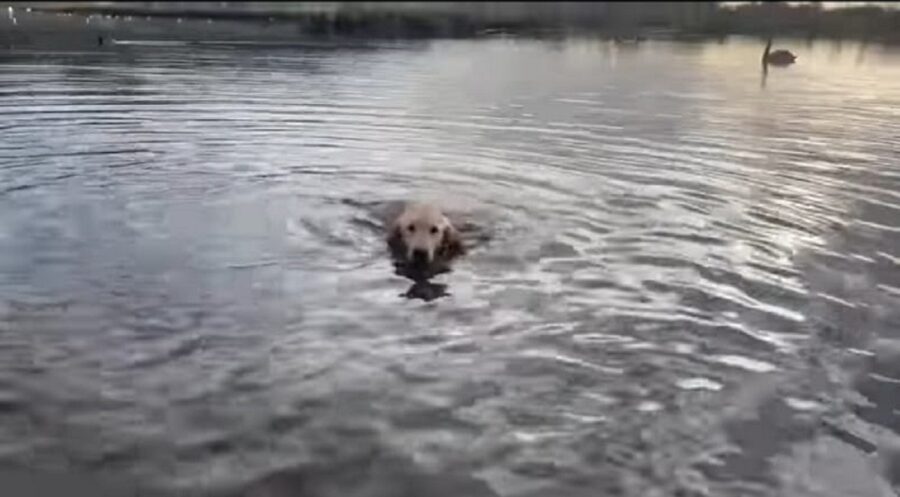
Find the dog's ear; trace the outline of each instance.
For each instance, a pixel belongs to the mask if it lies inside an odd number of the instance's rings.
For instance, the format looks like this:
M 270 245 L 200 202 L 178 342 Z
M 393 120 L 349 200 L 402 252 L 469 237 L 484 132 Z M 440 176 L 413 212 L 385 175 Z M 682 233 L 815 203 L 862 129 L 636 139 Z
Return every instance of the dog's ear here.
M 451 224 L 444 231 L 439 251 L 444 258 L 451 259 L 460 256 L 465 255 L 466 249 L 459 233 Z
M 400 226 L 395 223 L 391 228 L 391 229 L 387 238 L 387 245 L 393 256 L 398 257 L 405 256 L 407 248 L 403 239 Z

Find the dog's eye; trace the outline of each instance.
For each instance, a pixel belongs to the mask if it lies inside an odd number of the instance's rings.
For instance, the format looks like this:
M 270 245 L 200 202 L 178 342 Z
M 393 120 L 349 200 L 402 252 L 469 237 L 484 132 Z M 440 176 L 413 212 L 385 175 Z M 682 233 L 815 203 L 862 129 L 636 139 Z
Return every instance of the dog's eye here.
M 438 228 L 436 226 L 432 226 L 430 229 L 430 233 L 433 234 L 437 234 L 438 232 Z
M 407 228 L 409 232 L 415 232 L 415 226 L 413 224 L 409 224 Z

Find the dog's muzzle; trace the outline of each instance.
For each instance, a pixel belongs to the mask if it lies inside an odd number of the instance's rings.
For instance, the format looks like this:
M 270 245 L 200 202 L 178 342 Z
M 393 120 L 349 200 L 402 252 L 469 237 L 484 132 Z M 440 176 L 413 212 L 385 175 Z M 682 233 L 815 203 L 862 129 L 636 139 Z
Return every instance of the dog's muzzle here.
M 427 251 L 422 249 L 414 249 L 411 254 L 410 262 L 414 265 L 419 266 L 426 266 L 431 262 Z

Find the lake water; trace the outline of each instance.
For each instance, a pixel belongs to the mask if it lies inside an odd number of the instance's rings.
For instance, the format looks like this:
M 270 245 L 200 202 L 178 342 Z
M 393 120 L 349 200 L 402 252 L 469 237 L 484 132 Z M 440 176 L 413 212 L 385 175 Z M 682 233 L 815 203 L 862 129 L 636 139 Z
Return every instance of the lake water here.
M 878 46 L 781 41 L 799 56 L 797 65 L 760 73 L 761 42 L 750 40 L 687 44 L 648 42 L 631 48 L 597 40 L 522 41 L 498 40 L 292 46 L 118 43 L 86 51 L 0 50 L 0 468 L 22 485 L 64 481 L 94 489 L 119 484 L 189 494 L 343 496 L 823 495 L 891 496 L 900 482 L 900 54 Z M 429 302 L 402 297 L 411 282 L 393 274 L 374 211 L 384 203 L 412 198 L 437 201 L 490 235 L 448 273 L 437 278 L 451 295 Z

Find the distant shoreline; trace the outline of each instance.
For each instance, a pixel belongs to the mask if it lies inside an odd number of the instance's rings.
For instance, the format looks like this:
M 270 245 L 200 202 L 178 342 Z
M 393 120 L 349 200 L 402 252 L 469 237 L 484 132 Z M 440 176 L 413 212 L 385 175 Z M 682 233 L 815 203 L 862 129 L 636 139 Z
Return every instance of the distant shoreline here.
M 799 12 L 807 17 L 774 22 L 767 11 L 785 7 L 753 6 L 740 10 L 719 9 L 708 19 L 690 26 L 602 25 L 562 25 L 558 22 L 541 22 L 533 17 L 526 19 L 490 19 L 463 12 L 426 12 L 414 9 L 405 11 L 388 9 L 376 10 L 333 9 L 291 11 L 234 9 L 225 7 L 206 8 L 200 3 L 187 4 L 177 3 L 151 6 L 138 3 L 98 4 L 86 3 L 21 3 L 9 8 L 31 15 L 32 34 L 23 22 L 6 40 L 0 34 L 0 46 L 29 44 L 38 38 L 57 36 L 44 24 L 61 24 L 50 18 L 67 17 L 85 20 L 81 29 L 70 20 L 63 31 L 87 29 L 97 31 L 99 36 L 151 36 L 171 37 L 184 41 L 204 41 L 215 37 L 231 38 L 227 30 L 204 28 L 200 24 L 225 23 L 233 25 L 261 25 L 266 27 L 257 31 L 259 38 L 283 41 L 317 38 L 370 39 L 410 39 L 475 38 L 502 35 L 540 38 L 585 35 L 631 42 L 647 39 L 685 41 L 719 39 L 734 35 L 802 39 L 839 39 L 891 44 L 900 42 L 900 29 L 884 34 L 884 26 L 900 25 L 900 12 L 882 12 L 883 20 L 870 11 L 868 19 L 877 19 L 881 30 L 873 32 L 862 28 L 859 14 L 844 23 L 832 13 L 815 13 L 813 18 L 802 9 L 788 8 L 789 13 Z M 128 25 L 120 21 L 133 19 L 161 23 L 156 29 Z M 170 28 L 172 21 L 194 23 L 197 29 L 177 30 Z M 254 35 L 237 27 L 245 40 Z M 0 18 L 0 27 L 8 20 Z
M 851 39 L 900 44 L 900 11 L 865 5 L 852 5 L 842 9 L 825 10 L 815 4 L 791 6 L 778 1 L 743 5 L 733 8 L 685 7 L 686 15 L 673 16 L 662 21 L 649 17 L 646 11 L 638 11 L 637 17 L 623 14 L 625 7 L 609 7 L 604 15 L 546 15 L 546 2 L 538 2 L 525 9 L 506 15 L 463 3 L 433 7 L 427 5 L 403 6 L 389 2 L 375 6 L 364 3 L 347 6 L 347 2 L 308 3 L 277 8 L 265 2 L 254 4 L 252 8 L 234 8 L 225 3 L 204 2 L 140 3 L 49 2 L 19 5 L 30 7 L 35 12 L 112 16 L 140 16 L 163 19 L 172 18 L 244 22 L 293 23 L 298 34 L 317 36 L 404 38 L 465 38 L 501 33 L 516 35 L 558 33 L 597 34 L 628 38 L 653 36 L 662 33 L 676 37 L 713 38 L 734 35 L 804 38 Z M 690 15 L 693 10 L 706 10 L 702 14 Z M 562 2 L 556 10 L 566 10 Z
M 225 21 L 249 23 L 289 23 L 295 26 L 298 35 L 321 36 L 383 37 L 396 38 L 472 37 L 489 32 L 493 29 L 533 30 L 539 27 L 531 24 L 521 23 L 505 26 L 493 26 L 489 24 L 480 24 L 463 15 L 444 14 L 438 15 L 397 12 L 326 12 L 318 11 L 298 12 L 187 8 L 150 8 L 137 5 L 98 5 L 83 4 L 64 6 L 50 6 L 34 5 L 29 7 L 32 12 L 52 14 L 68 14 L 85 16 L 146 17 L 144 18 Z

